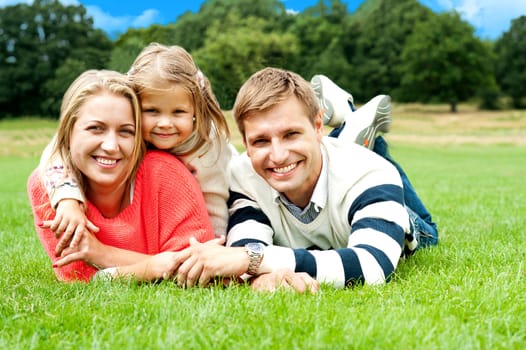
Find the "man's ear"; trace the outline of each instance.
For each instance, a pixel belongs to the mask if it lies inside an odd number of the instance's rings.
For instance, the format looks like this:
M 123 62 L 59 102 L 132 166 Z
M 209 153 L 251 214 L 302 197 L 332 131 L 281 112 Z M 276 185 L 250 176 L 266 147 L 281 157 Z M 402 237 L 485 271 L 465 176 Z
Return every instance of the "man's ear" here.
M 242 139 L 245 151 L 246 151 L 247 156 L 251 157 L 250 156 L 250 153 L 248 147 L 247 149 L 247 145 L 246 136 L 243 136 Z
M 324 130 L 323 117 L 323 110 L 320 110 L 317 114 L 314 121 L 314 125 L 317 135 L 318 133 L 320 137 L 324 135 Z

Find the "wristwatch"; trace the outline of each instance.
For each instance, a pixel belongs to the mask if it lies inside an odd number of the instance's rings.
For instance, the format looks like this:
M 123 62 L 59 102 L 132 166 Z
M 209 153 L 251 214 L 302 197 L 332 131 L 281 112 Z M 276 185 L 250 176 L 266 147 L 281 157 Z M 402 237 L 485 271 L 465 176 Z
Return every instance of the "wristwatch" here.
M 252 242 L 245 245 L 245 248 L 250 260 L 247 272 L 250 275 L 255 276 L 258 274 L 258 270 L 261 264 L 264 254 L 265 245 L 261 243 L 256 243 Z

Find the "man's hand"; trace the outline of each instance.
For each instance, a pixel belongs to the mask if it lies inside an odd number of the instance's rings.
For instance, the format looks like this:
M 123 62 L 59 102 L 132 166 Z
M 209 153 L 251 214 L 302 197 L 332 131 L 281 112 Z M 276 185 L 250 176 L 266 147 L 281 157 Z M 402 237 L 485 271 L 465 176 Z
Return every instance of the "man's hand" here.
M 202 243 L 198 242 L 195 238 L 190 238 L 190 247 L 178 253 L 178 259 L 182 262 L 178 269 L 176 278 L 179 285 L 189 287 L 197 284 L 201 286 L 205 286 L 215 277 L 224 277 L 239 276 L 246 272 L 249 264 L 249 259 L 244 247 L 223 247 L 224 237 Z
M 253 290 L 261 291 L 272 292 L 279 288 L 290 289 L 300 293 L 310 292 L 315 293 L 319 291 L 319 282 L 306 273 L 304 272 L 294 272 L 289 269 L 282 269 L 275 272 L 262 274 L 250 280 L 250 285 Z

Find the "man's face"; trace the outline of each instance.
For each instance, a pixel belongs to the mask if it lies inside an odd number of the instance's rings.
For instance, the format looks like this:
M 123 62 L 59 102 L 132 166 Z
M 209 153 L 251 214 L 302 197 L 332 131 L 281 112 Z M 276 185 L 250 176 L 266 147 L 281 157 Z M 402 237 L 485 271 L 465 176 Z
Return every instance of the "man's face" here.
M 322 158 L 320 144 L 323 134 L 323 127 L 321 115 L 317 116 L 315 125 L 312 125 L 301 103 L 294 96 L 264 112 L 251 115 L 244 121 L 245 133 L 245 146 L 253 167 L 258 174 L 263 178 L 275 189 L 283 194 L 293 203 L 303 208 L 307 205 L 312 195 L 322 167 Z

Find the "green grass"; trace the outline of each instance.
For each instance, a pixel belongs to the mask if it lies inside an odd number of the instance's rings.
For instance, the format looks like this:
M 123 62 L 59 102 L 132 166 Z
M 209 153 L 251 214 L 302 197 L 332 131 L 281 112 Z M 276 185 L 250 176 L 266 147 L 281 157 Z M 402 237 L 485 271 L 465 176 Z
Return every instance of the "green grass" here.
M 195 289 L 183 290 L 168 282 L 157 284 L 114 283 L 68 284 L 56 282 L 49 261 L 35 234 L 25 188 L 26 178 L 38 162 L 38 154 L 13 150 L 14 155 L 0 156 L 0 331 L 0 349 L 141 349 L 145 348 L 234 349 L 526 349 L 526 242 L 524 233 L 526 206 L 526 150 L 523 146 L 505 145 L 483 145 L 424 146 L 393 142 L 391 152 L 403 165 L 439 225 L 441 242 L 437 247 L 421 251 L 401 263 L 392 281 L 384 286 L 334 290 L 325 286 L 318 295 L 299 295 L 287 292 L 269 294 L 255 293 L 244 287 Z M 45 135 L 52 135 L 52 126 L 45 129 Z M 9 124 L 12 130 L 25 129 Z M 0 122 L 0 132 L 7 132 Z

